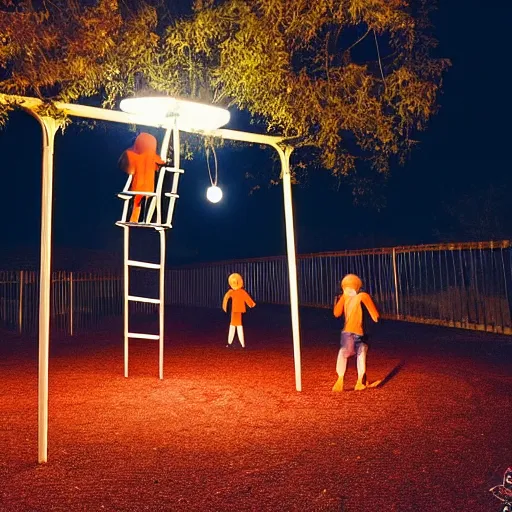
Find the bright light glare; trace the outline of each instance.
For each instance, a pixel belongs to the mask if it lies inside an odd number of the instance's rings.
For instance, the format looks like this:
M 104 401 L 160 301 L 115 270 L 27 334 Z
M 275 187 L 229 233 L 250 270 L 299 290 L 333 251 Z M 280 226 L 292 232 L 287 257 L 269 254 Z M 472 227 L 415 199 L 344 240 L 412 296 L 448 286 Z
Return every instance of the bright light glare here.
M 221 200 L 223 195 L 222 191 L 219 187 L 215 186 L 212 186 L 207 189 L 207 191 L 206 195 L 208 200 L 213 203 L 217 203 Z
M 178 116 L 178 124 L 181 129 L 188 130 L 213 130 L 221 127 L 227 124 L 230 119 L 230 112 L 224 108 L 170 97 L 139 97 L 134 98 L 123 99 L 120 104 L 121 110 L 130 114 L 136 115 L 141 122 L 144 119 L 165 125 L 175 117 L 173 116 Z

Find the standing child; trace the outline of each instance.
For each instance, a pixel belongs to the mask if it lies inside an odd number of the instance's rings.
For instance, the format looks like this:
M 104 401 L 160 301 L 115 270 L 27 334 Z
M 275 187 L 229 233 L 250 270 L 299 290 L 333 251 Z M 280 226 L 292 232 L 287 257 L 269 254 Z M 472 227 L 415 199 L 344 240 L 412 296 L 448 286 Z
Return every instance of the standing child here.
M 243 279 L 241 275 L 233 272 L 228 278 L 228 282 L 231 288 L 225 295 L 223 299 L 222 308 L 227 313 L 227 304 L 229 299 L 232 299 L 231 312 L 231 318 L 228 336 L 228 348 L 232 343 L 234 338 L 235 330 L 236 329 L 242 348 L 245 348 L 244 335 L 242 323 L 242 314 L 246 312 L 246 304 L 252 309 L 256 304 L 247 292 L 243 288 Z
M 344 376 L 346 371 L 348 358 L 357 354 L 357 368 L 358 378 L 354 390 L 362 390 L 366 388 L 366 355 L 369 347 L 363 340 L 364 333 L 363 326 L 363 313 L 362 304 L 365 305 L 373 321 L 378 322 L 379 314 L 376 307 L 369 294 L 360 291 L 363 282 L 357 275 L 349 274 L 342 279 L 341 286 L 343 293 L 335 304 L 333 314 L 338 318 L 345 314 L 345 323 L 341 335 L 340 343 L 341 347 L 338 354 L 336 369 L 338 378 L 331 391 L 339 392 L 343 391 Z

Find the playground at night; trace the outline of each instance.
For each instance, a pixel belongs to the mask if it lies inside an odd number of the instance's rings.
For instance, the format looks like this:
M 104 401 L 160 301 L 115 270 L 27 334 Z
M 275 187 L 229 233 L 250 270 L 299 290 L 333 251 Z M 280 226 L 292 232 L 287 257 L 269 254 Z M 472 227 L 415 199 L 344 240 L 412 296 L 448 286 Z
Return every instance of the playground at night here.
M 339 323 L 329 310 L 309 309 L 301 310 L 303 392 L 295 392 L 289 308 L 261 305 L 246 316 L 246 348 L 226 348 L 226 320 L 220 309 L 166 307 L 165 379 L 158 379 L 158 345 L 149 340 L 133 340 L 130 344 L 130 376 L 123 377 L 122 319 L 118 317 L 72 337 L 62 333 L 51 338 L 49 382 L 49 463 L 37 464 L 37 337 L 2 331 L 0 366 L 0 407 L 3 428 L 0 438 L 0 509 L 8 511 L 45 510 L 171 510 L 176 511 L 305 510 L 326 511 L 423 510 L 449 511 L 459 509 L 486 512 L 499 509 L 501 503 L 488 489 L 501 484 L 511 459 L 510 396 L 512 348 L 509 336 L 384 320 L 369 332 L 368 381 L 383 380 L 377 388 L 353 392 L 356 376 L 355 363 L 350 359 L 344 393 L 332 393 L 339 340 Z
M 488 70 L 502 67 L 510 12 L 458 6 L 424 1 L 286 2 L 282 0 L 177 1 L 57 0 L 50 2 L 4 2 L 0 10 L 2 45 L 0 90 L 0 150 L 6 190 L 0 266 L 0 512 L 92 511 L 249 512 L 512 512 L 512 228 L 510 210 L 512 180 L 509 171 L 506 80 L 488 81 Z

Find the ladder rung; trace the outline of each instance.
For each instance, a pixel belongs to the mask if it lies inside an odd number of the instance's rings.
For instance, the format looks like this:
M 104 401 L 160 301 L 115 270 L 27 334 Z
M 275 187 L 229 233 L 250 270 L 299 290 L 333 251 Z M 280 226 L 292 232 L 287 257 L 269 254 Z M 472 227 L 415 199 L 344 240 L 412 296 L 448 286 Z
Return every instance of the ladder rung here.
M 165 196 L 168 197 L 175 198 L 179 198 L 179 195 L 176 193 L 165 193 Z
M 172 224 L 143 223 L 145 222 L 128 222 L 118 221 L 117 220 L 116 225 L 124 227 L 132 227 L 149 228 L 153 228 L 157 230 L 162 230 L 172 228 Z
M 128 260 L 127 263 L 130 266 L 140 267 L 145 268 L 158 269 L 160 268 L 160 264 L 150 263 L 140 261 L 132 260 Z
M 128 337 L 133 338 L 146 339 L 157 340 L 161 339 L 159 335 L 148 334 L 134 333 L 130 333 L 129 331 L 128 336 Z
M 118 194 L 118 197 L 126 196 L 130 197 L 131 196 L 141 195 L 143 196 L 154 197 L 158 196 L 156 192 L 135 191 L 123 191 L 122 193 Z M 127 197 L 122 197 L 125 198 Z
M 160 304 L 160 299 L 148 298 L 144 297 L 134 296 L 128 295 L 128 300 L 130 301 L 141 302 L 157 304 Z
M 165 167 L 164 169 L 169 172 L 172 172 L 182 174 L 185 172 L 183 169 L 179 169 L 174 167 Z

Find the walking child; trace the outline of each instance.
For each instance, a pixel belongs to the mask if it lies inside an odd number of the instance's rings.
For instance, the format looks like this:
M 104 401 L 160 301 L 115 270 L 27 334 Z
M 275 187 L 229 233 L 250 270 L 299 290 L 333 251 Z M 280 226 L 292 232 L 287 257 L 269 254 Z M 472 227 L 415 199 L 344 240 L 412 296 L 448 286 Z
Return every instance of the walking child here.
M 379 314 L 375 305 L 369 294 L 360 291 L 363 281 L 355 274 L 347 274 L 340 283 L 343 293 L 336 302 L 334 308 L 334 316 L 338 318 L 344 314 L 345 320 L 340 342 L 341 346 L 338 354 L 336 368 L 338 378 L 332 389 L 335 393 L 343 391 L 344 378 L 348 360 L 351 356 L 356 355 L 357 361 L 357 371 L 358 377 L 354 390 L 362 390 L 366 388 L 366 356 L 369 346 L 364 342 L 363 317 L 362 305 L 364 304 L 374 322 L 378 322 Z

